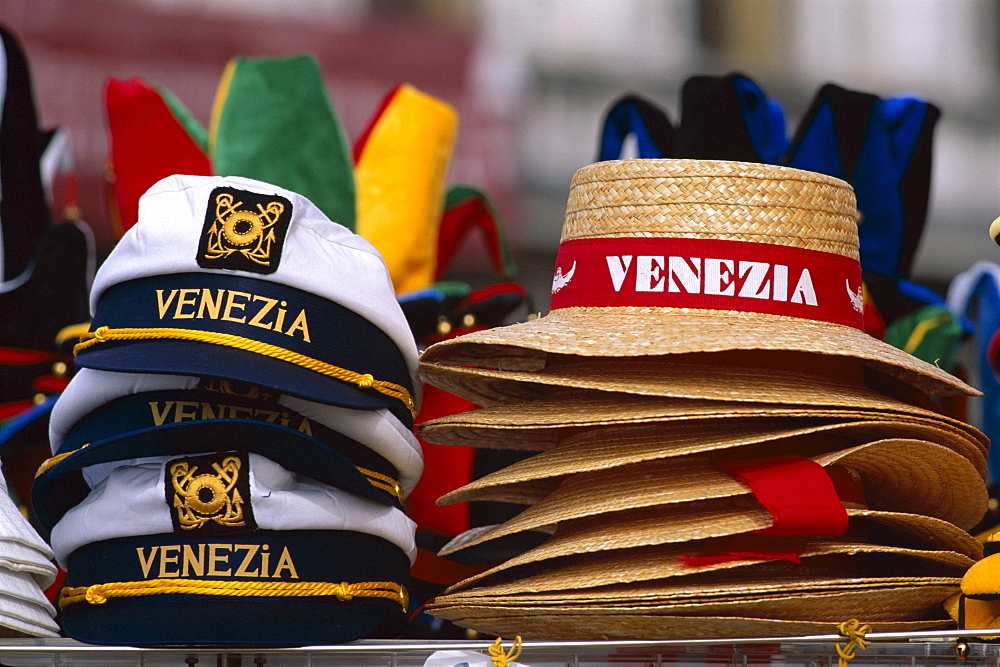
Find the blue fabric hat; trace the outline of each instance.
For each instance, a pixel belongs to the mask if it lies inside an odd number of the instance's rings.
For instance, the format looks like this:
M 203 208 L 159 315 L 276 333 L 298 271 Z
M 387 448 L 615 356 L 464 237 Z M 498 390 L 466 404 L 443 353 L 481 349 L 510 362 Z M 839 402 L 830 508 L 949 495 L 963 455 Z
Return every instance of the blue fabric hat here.
M 177 175 L 159 181 L 139 200 L 139 220 L 122 238 L 97 273 L 91 295 L 92 327 L 75 350 L 78 366 L 113 371 L 200 375 L 249 382 L 317 402 L 362 409 L 389 408 L 410 426 L 419 403 L 416 344 L 395 297 L 393 286 L 382 258 L 368 242 L 330 220 L 305 197 L 251 179 Z

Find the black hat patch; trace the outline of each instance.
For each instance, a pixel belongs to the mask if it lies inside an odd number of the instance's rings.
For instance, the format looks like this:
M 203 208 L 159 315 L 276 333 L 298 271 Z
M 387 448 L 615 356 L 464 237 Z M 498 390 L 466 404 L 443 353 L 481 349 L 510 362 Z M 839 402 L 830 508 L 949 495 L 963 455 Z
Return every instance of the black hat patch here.
M 197 263 L 201 268 L 239 270 L 265 274 L 272 273 L 277 269 L 292 213 L 292 205 L 289 200 L 276 194 L 269 195 L 226 187 L 218 187 L 211 192 L 206 210 L 206 215 L 198 250 Z
M 250 468 L 246 452 L 228 452 L 170 460 L 165 467 L 166 478 L 165 483 L 166 501 L 171 510 L 171 515 L 174 531 L 178 533 L 196 533 L 204 535 L 220 535 L 251 532 L 257 527 L 253 515 L 249 482 Z

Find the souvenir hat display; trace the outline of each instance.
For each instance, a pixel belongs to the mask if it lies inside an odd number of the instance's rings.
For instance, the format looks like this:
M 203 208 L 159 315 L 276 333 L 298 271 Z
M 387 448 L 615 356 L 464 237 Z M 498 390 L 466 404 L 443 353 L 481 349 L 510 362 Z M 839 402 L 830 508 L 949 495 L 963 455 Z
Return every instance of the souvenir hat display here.
M 0 474 L 0 637 L 54 637 L 59 635 L 59 628 L 55 621 L 56 611 L 43 592 L 55 581 L 57 572 L 51 548 L 42 539 L 18 510 L 9 494 L 6 479 Z
M 66 574 L 59 596 L 63 628 L 73 639 L 100 644 L 292 645 L 334 643 L 400 633 L 407 614 L 409 569 L 415 556 L 415 524 L 401 508 L 423 469 L 423 457 L 411 423 L 420 399 L 415 346 L 379 254 L 369 243 L 332 221 L 299 194 L 246 178 L 171 176 L 154 185 L 139 202 L 139 221 L 127 231 L 98 272 L 92 297 L 94 322 L 75 349 L 79 369 L 54 406 L 48 430 L 53 456 L 41 465 L 32 488 L 33 507 Z M 252 623 L 190 625 L 194 613 L 256 619 Z
M 930 397 L 978 393 L 959 379 L 867 335 L 863 329 L 857 219 L 851 187 L 836 178 L 781 166 L 706 160 L 639 160 L 600 162 L 578 170 L 571 185 L 549 314 L 532 321 L 469 334 L 431 346 L 420 360 L 427 380 L 486 407 L 425 422 L 418 431 L 426 441 L 538 453 L 444 495 L 438 502 L 502 499 L 525 507 L 512 520 L 466 532 L 441 549 L 447 555 L 525 531 L 549 535 L 540 544 L 451 587 L 428 606 L 429 613 L 482 632 L 574 640 L 748 636 L 830 631 L 852 615 L 880 630 L 926 629 L 950 624 L 944 605 L 968 567 L 982 556 L 982 544 L 967 532 L 987 511 L 985 477 L 988 440 L 976 428 L 939 412 Z
M 485 192 L 472 184 L 447 182 L 459 128 L 459 113 L 452 105 L 404 82 L 388 91 L 351 147 L 341 126 L 320 62 L 310 53 L 290 56 L 234 57 L 228 63 L 216 90 L 212 122 L 206 127 L 162 86 L 139 78 L 106 80 L 105 105 L 110 143 L 109 170 L 113 175 L 110 217 L 124 231 L 137 222 L 139 197 L 159 179 L 174 173 L 241 176 L 271 183 L 305 196 L 334 221 L 369 241 L 383 258 L 408 326 L 419 346 L 472 327 L 481 328 L 512 320 L 513 311 L 533 312 L 526 288 L 514 282 L 515 269 L 498 212 Z M 412 491 L 403 480 L 409 514 L 418 525 L 419 559 L 410 590 L 414 608 L 447 585 L 462 579 L 445 559 L 435 558 L 432 552 L 475 522 L 476 514 L 463 505 L 435 506 L 436 497 L 473 477 L 472 470 L 483 465 L 472 448 L 456 458 L 454 447 L 421 446 L 427 472 Z M 481 233 L 491 262 L 500 283 L 482 287 L 443 277 L 456 257 L 471 248 L 464 242 Z M 422 399 L 421 419 L 464 409 L 464 402 L 433 387 Z M 423 634 L 422 624 L 446 625 L 420 614 L 410 629 Z M 460 637 L 465 631 L 448 627 Z
M 347 641 L 366 636 L 395 636 L 404 624 L 408 602 L 405 583 L 415 555 L 414 523 L 401 511 L 296 475 L 263 456 L 227 451 L 118 466 L 79 504 L 67 512 L 52 530 L 53 551 L 67 573 L 59 598 L 63 627 L 70 636 L 93 642 L 123 644 L 305 645 Z M 236 624 L 190 623 L 193 612 L 241 620 Z

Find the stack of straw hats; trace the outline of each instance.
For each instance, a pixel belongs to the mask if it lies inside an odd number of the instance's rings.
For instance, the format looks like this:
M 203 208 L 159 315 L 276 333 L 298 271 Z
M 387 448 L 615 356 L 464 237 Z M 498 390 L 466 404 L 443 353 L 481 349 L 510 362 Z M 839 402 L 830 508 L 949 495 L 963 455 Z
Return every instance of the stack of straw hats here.
M 138 645 L 286 645 L 327 644 L 398 633 L 406 619 L 408 574 L 415 555 L 414 526 L 402 506 L 422 471 L 423 458 L 412 428 L 419 397 L 416 347 L 380 255 L 367 242 L 329 219 L 303 196 L 245 178 L 174 176 L 159 181 L 139 201 L 139 221 L 125 234 L 97 273 L 91 296 L 93 324 L 75 349 L 78 370 L 53 409 L 50 425 L 52 457 L 40 467 L 32 488 L 33 508 L 66 575 L 58 601 L 65 633 L 86 642 Z
M 0 474 L 0 638 L 13 637 L 58 637 L 58 626 L 54 619 L 56 611 L 43 592 L 55 582 L 57 572 L 52 551 L 18 510 L 9 494 L 5 478 Z
M 597 163 L 579 170 L 573 178 L 556 266 L 550 313 L 533 321 L 473 333 L 429 347 L 420 362 L 427 381 L 485 407 L 423 423 L 418 433 L 429 442 L 526 451 L 532 455 L 449 493 L 438 501 L 503 500 L 525 506 L 515 518 L 459 536 L 441 552 L 453 553 L 503 537 L 534 531 L 547 535 L 540 544 L 453 586 L 429 606 L 431 613 L 480 632 L 548 639 L 632 639 L 779 636 L 828 632 L 852 616 L 878 630 L 922 630 L 950 623 L 942 606 L 983 548 L 968 532 L 986 512 L 985 436 L 936 408 L 932 398 L 978 393 L 956 378 L 864 333 L 855 200 L 849 184 L 827 176 L 779 166 L 700 160 L 624 160 Z

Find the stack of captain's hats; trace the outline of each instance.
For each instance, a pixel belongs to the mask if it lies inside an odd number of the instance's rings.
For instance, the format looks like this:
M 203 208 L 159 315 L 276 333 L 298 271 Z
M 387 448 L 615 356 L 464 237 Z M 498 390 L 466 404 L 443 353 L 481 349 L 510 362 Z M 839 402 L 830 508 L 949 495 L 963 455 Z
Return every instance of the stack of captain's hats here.
M 0 637 L 58 637 L 58 627 L 54 619 L 56 611 L 43 592 L 55 581 L 57 573 L 52 551 L 18 510 L 9 494 L 6 479 L 0 474 Z
M 422 472 L 423 456 L 411 428 L 419 400 L 416 347 L 381 257 L 369 243 L 329 219 L 305 197 L 262 182 L 236 177 L 171 176 L 158 182 L 140 199 L 139 220 L 122 238 L 97 273 L 91 297 L 93 325 L 75 349 L 79 369 L 54 407 L 49 430 L 53 456 L 40 467 L 32 489 L 33 508 L 66 575 L 58 600 L 64 631 L 86 642 L 140 645 L 290 645 L 325 644 L 398 634 L 406 617 L 408 571 L 415 556 L 414 527 L 402 504 Z M 236 619 L 228 623 L 198 622 L 206 617 Z
M 531 530 L 548 536 L 538 545 L 452 587 L 429 606 L 431 613 L 482 632 L 546 639 L 633 639 L 777 636 L 830 632 L 852 616 L 880 631 L 937 628 L 950 622 L 942 604 L 957 588 L 963 574 L 982 554 L 982 545 L 967 532 L 986 512 L 985 436 L 936 409 L 933 397 L 978 393 L 956 378 L 864 333 L 855 199 L 849 185 L 830 176 L 770 165 L 703 160 L 624 160 L 597 163 L 579 170 L 573 179 L 556 267 L 550 314 L 532 321 L 468 334 L 430 347 L 420 361 L 427 381 L 485 407 L 421 424 L 420 435 L 429 442 L 538 452 L 446 495 L 439 501 L 494 500 L 521 503 L 525 510 L 504 523 L 467 532 L 441 550 L 446 554 Z

